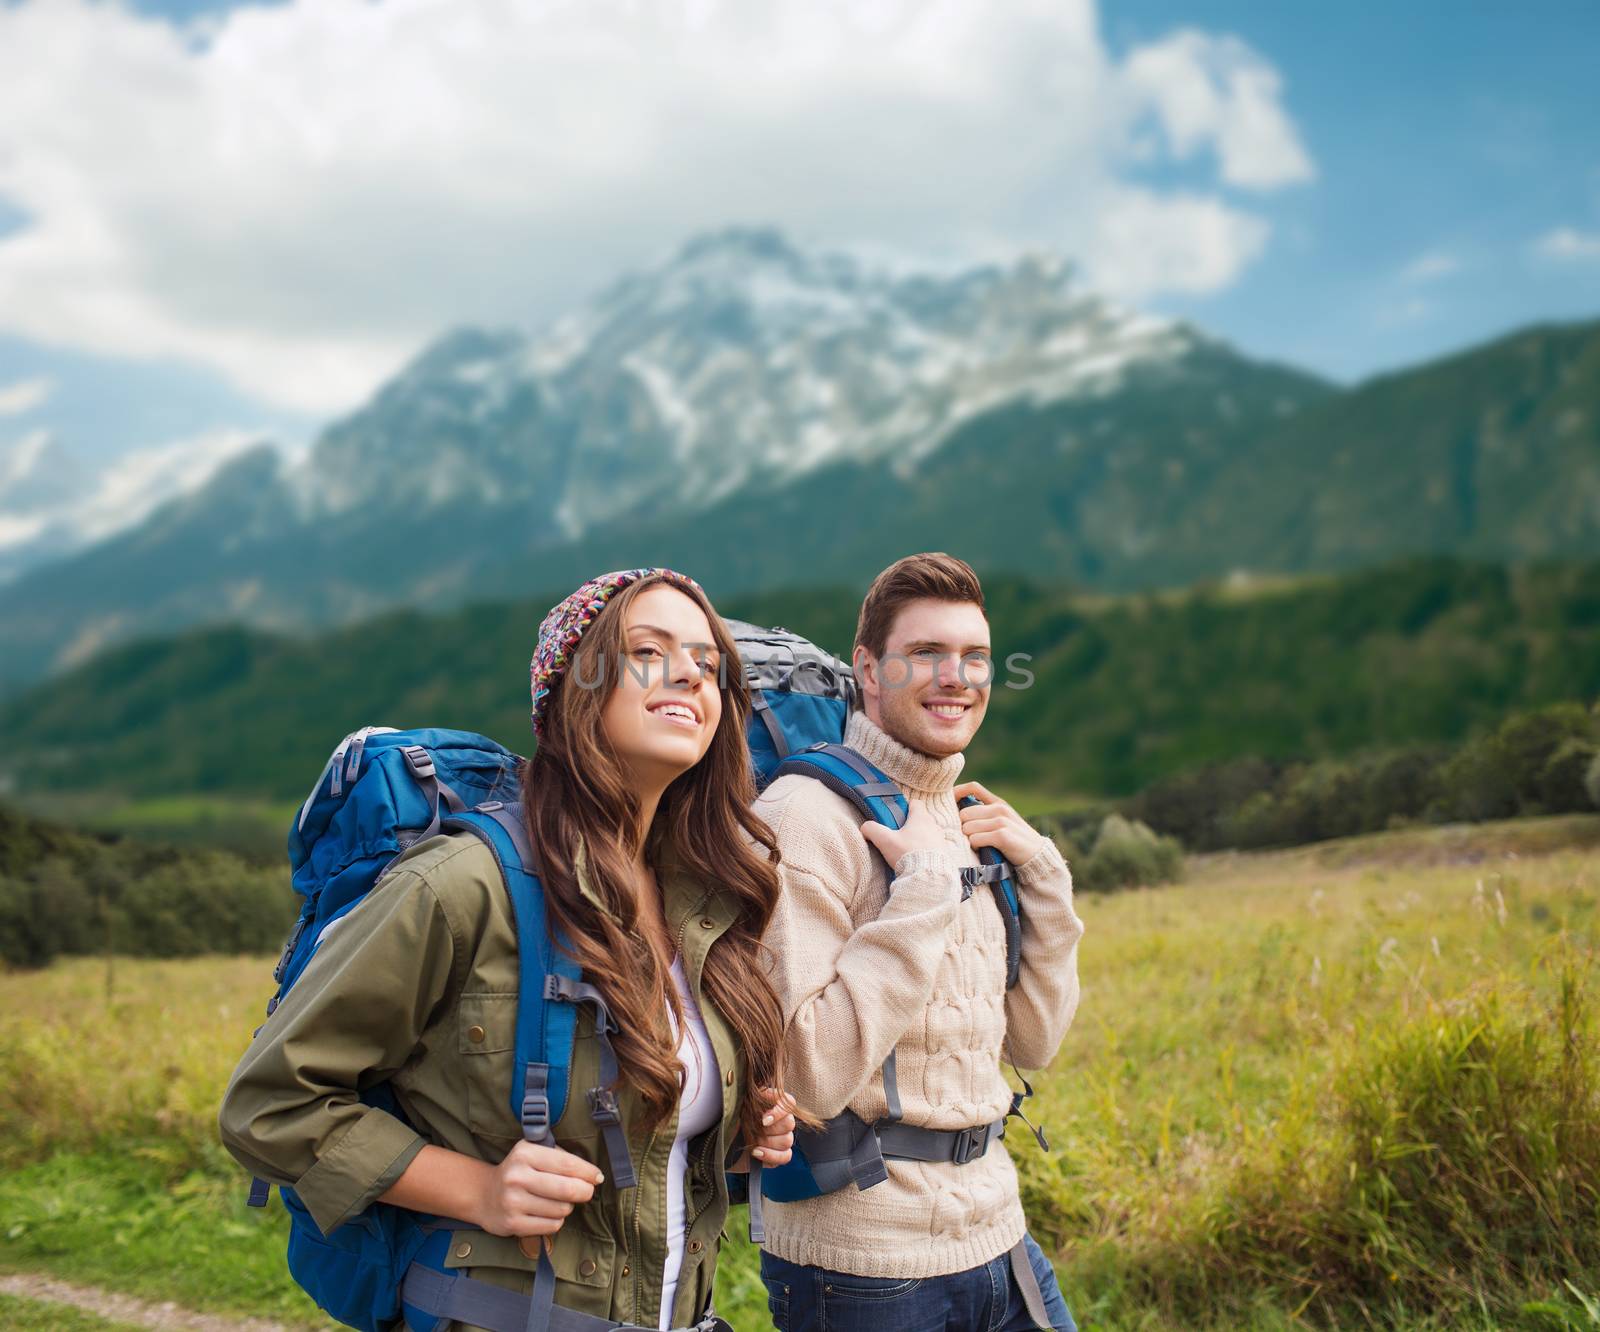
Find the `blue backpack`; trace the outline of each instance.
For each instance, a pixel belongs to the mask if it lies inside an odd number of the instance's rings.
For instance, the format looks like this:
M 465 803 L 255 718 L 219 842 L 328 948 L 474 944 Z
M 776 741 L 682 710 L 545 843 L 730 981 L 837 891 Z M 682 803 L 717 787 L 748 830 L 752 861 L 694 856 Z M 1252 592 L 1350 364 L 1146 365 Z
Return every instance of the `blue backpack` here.
M 460 731 L 366 728 L 347 737 L 334 751 L 289 833 L 292 882 L 305 900 L 274 974 L 279 987 L 268 1006 L 269 1017 L 304 970 L 328 928 L 364 900 L 391 861 L 408 847 L 440 831 L 469 831 L 484 841 L 496 858 L 512 901 L 517 926 L 520 980 L 513 1083 L 505 1090 L 527 1140 L 554 1145 L 553 1128 L 566 1110 L 578 1004 L 592 1004 L 601 1059 L 601 1087 L 586 1090 L 591 1112 L 606 1142 L 610 1177 L 618 1187 L 633 1187 L 635 1177 L 613 1089 L 618 1070 L 609 1035 L 616 1030 L 598 991 L 583 981 L 576 964 L 556 948 L 545 919 L 544 898 L 520 813 L 516 755 L 481 735 Z M 541 1318 L 534 1302 L 445 1268 L 452 1221 L 379 1202 L 325 1236 L 290 1188 L 279 1189 L 291 1219 L 287 1261 L 293 1277 L 329 1315 L 350 1326 L 378 1332 L 400 1320 L 415 1332 L 442 1328 L 451 1318 L 493 1328 L 510 1323 L 540 1332 L 550 1324 L 554 1271 L 542 1252 L 534 1289 L 545 1296 Z M 404 1118 L 390 1087 L 383 1083 L 362 1094 L 365 1101 Z M 249 1202 L 265 1206 L 271 1189 L 256 1179 Z
M 819 781 L 851 803 L 863 817 L 898 829 L 909 811 L 905 796 L 887 775 L 842 742 L 849 711 L 857 701 L 857 685 L 850 666 L 783 628 L 767 629 L 731 619 L 728 624 L 740 649 L 753 702 L 748 741 L 759 787 L 764 787 L 784 774 L 799 774 Z M 798 1130 L 791 1160 L 782 1167 L 753 1168 L 748 1181 L 751 1241 L 761 1243 L 760 1199 L 788 1202 L 815 1197 L 854 1184 L 863 1190 L 887 1179 L 886 1159 L 949 1160 L 961 1165 L 978 1158 L 1003 1131 L 1004 1121 L 953 1131 L 935 1131 L 902 1124 L 893 1049 L 882 1068 L 889 1113 L 885 1119 L 869 1125 L 848 1109 L 818 1130 Z M 989 885 L 1005 925 L 1007 940 L 1007 989 L 1017 984 L 1020 966 L 1021 910 L 1011 868 L 994 848 L 983 848 L 980 866 L 962 869 L 963 901 L 982 884 Z M 1033 1088 L 1023 1079 L 1024 1092 L 1014 1094 L 1008 1115 L 1023 1117 L 1021 1107 Z

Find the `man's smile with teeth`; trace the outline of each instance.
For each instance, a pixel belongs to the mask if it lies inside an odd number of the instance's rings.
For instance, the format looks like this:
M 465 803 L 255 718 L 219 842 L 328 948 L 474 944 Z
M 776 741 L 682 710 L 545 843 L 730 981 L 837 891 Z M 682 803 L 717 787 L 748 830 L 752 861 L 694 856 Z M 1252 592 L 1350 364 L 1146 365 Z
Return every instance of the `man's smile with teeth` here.
M 947 717 L 957 717 L 963 714 L 971 705 L 963 703 L 926 703 L 925 707 L 937 715 Z

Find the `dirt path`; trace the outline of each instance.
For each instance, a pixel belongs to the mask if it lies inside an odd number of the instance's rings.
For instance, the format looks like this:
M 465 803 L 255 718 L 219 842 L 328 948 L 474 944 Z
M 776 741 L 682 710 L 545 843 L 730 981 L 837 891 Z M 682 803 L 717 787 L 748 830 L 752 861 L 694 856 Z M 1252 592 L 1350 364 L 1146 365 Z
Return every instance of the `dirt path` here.
M 46 1302 L 68 1305 L 106 1319 L 164 1332 L 291 1332 L 285 1325 L 268 1320 L 186 1310 L 171 1302 L 159 1303 L 142 1300 L 127 1295 L 69 1283 L 34 1274 L 0 1275 L 0 1293 Z

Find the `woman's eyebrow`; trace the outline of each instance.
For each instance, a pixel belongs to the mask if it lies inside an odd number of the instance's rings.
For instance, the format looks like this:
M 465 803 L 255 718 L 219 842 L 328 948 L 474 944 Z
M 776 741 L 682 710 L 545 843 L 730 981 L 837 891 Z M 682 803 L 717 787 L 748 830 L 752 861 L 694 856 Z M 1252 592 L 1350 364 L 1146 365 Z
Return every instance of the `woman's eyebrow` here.
M 676 635 L 663 627 L 646 624 L 635 624 L 629 626 L 627 632 L 632 635 L 636 633 L 649 634 L 675 642 L 679 641 Z M 716 656 L 720 655 L 714 643 L 695 641 L 687 642 L 687 646 L 704 649 L 707 655 Z

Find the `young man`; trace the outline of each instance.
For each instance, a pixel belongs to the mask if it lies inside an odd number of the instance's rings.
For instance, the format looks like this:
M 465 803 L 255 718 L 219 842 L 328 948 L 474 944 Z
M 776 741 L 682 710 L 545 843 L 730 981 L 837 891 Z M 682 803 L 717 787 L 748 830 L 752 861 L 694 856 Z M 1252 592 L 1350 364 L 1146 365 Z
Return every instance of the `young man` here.
M 920 1332 L 1074 1327 L 1049 1265 L 1027 1234 L 1013 1162 L 992 1128 L 1013 1104 L 1001 1054 L 1025 1068 L 1042 1068 L 1051 1061 L 1073 1017 L 1078 998 L 1077 945 L 1084 928 L 1074 909 L 1070 874 L 1056 846 L 978 782 L 959 782 L 966 749 L 982 721 L 995 678 L 980 582 L 968 564 L 944 553 L 903 558 L 876 578 L 861 608 L 853 656 L 864 705 L 849 718 L 845 742 L 888 775 L 909 799 L 910 813 L 899 831 L 863 821 L 850 803 L 818 781 L 792 774 L 773 782 L 756 806 L 778 838 L 783 892 L 766 939 L 787 1024 L 789 1090 L 805 1110 L 827 1120 L 848 1109 L 869 1125 L 899 1119 L 885 1139 L 886 1179 L 787 1204 L 767 1202 L 762 1273 L 781 1332 Z M 1012 866 L 1022 906 L 1020 976 L 1007 988 L 1006 922 L 987 883 L 965 895 L 961 867 L 978 866 L 981 847 L 995 847 Z M 958 808 L 968 794 L 982 803 Z

